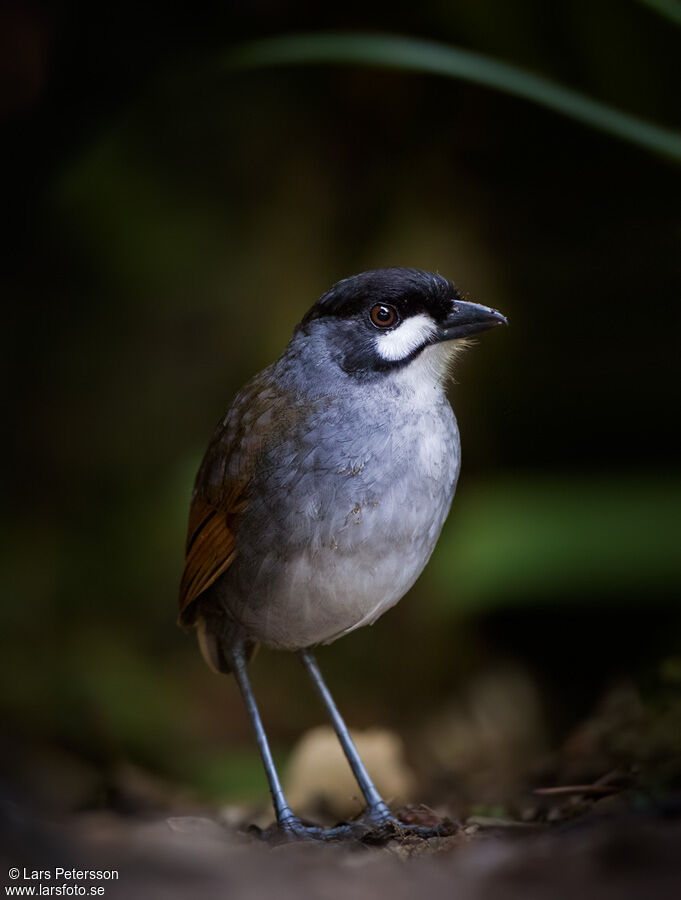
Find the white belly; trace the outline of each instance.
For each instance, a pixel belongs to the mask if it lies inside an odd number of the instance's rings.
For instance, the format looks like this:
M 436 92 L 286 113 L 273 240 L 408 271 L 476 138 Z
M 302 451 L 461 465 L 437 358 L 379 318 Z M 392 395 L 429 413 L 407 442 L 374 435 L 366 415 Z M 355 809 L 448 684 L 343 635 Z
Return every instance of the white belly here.
M 357 548 L 356 552 L 349 555 L 330 548 L 316 552 L 305 552 L 288 562 L 268 593 L 267 604 L 244 605 L 239 614 L 240 621 L 254 638 L 269 645 L 289 649 L 295 649 L 320 643 L 329 643 L 344 634 L 364 625 L 373 623 L 380 615 L 400 600 L 413 584 L 427 562 L 435 542 L 415 539 L 412 545 L 396 548 L 378 558 L 372 552 L 370 546 Z

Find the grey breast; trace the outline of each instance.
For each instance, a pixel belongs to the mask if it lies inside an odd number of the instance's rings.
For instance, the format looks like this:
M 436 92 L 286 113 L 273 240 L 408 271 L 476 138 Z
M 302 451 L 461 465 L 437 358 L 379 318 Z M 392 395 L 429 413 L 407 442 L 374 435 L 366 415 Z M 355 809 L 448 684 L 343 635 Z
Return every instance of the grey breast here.
M 443 391 L 434 388 L 416 401 L 392 381 L 364 386 L 350 379 L 340 388 L 298 396 L 305 413 L 288 418 L 291 424 L 263 449 L 237 535 L 237 558 L 220 585 L 221 602 L 253 639 L 289 650 L 329 641 L 376 618 L 405 595 L 428 561 L 447 515 L 455 489 L 460 463 L 459 437 L 455 417 Z

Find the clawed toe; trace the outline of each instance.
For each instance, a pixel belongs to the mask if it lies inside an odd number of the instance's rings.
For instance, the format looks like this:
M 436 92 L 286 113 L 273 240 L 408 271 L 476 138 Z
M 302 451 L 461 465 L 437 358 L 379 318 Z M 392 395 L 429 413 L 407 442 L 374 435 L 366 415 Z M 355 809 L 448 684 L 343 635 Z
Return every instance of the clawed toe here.
M 369 830 L 368 826 L 362 822 L 343 822 L 335 826 L 327 828 L 314 825 L 308 825 L 295 816 L 279 822 L 266 832 L 262 832 L 262 836 L 272 840 L 276 843 L 284 843 L 298 841 L 328 842 L 354 840 L 362 840 Z
M 325 828 L 317 825 L 307 824 L 295 816 L 284 819 L 264 831 L 257 830 L 262 839 L 277 844 L 303 841 L 323 843 L 355 841 L 366 844 L 382 844 L 394 839 L 413 836 L 426 840 L 451 835 L 456 831 L 456 824 L 448 820 L 432 825 L 403 822 L 386 807 L 369 808 L 360 820 L 349 822 L 342 822 L 335 826 Z

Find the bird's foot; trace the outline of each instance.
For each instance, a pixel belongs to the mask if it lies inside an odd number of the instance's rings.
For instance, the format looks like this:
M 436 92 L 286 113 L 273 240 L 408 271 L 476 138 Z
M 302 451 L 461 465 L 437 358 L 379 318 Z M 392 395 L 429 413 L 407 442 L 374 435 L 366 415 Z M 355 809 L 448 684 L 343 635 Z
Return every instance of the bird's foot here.
M 327 828 L 311 824 L 307 824 L 295 815 L 283 817 L 275 824 L 259 835 L 264 839 L 276 843 L 286 843 L 298 841 L 309 841 L 326 843 L 352 840 L 361 841 L 370 830 L 370 826 L 361 821 L 351 822 L 342 822 L 335 826 Z
M 367 808 L 360 820 L 342 822 L 332 827 L 325 827 L 306 823 L 292 813 L 283 817 L 264 832 L 252 825 L 250 830 L 257 833 L 260 838 L 274 844 L 282 844 L 302 841 L 326 843 L 354 841 L 365 844 L 380 845 L 407 837 L 417 837 L 423 840 L 448 836 L 456 832 L 458 826 L 449 819 L 436 821 L 433 812 L 408 808 L 402 811 L 402 817 L 393 814 L 385 803 L 381 803 Z

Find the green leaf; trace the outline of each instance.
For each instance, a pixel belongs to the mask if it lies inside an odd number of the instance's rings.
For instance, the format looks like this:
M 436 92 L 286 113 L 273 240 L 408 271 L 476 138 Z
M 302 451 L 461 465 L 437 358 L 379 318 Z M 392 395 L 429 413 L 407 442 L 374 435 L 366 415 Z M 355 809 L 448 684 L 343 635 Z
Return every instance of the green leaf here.
M 654 9 L 657 13 L 666 18 L 675 24 L 681 26 L 681 2 L 678 0 L 640 0 L 638 1 Z
M 222 56 L 217 63 L 217 69 L 249 69 L 273 66 L 327 64 L 367 66 L 431 74 L 472 82 L 525 99 L 574 119 L 582 123 L 677 161 L 681 161 L 681 132 L 659 126 L 617 109 L 541 76 L 473 51 L 429 41 L 402 36 L 381 34 L 335 32 L 284 35 L 257 40 L 241 45 Z

